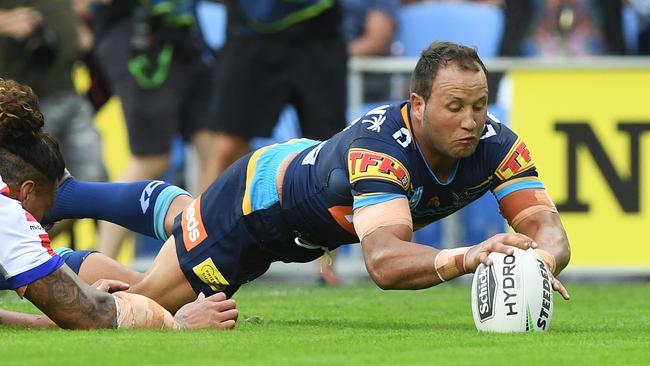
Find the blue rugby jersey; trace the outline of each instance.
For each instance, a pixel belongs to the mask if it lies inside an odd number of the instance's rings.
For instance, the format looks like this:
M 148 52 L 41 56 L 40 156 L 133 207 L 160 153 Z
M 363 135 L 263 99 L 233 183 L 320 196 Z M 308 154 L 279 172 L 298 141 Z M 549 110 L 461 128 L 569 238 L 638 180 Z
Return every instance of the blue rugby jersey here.
M 414 227 L 419 228 L 451 214 L 491 191 L 499 201 L 508 194 L 518 190 L 530 188 L 543 188 L 527 146 L 513 131 L 490 116 L 486 122 L 483 134 L 474 154 L 458 161 L 447 182 L 441 182 L 429 168 L 413 137 L 410 119 L 410 102 L 404 102 L 398 105 L 384 106 L 373 109 L 330 139 L 302 150 L 288 167 L 283 184 L 283 215 L 299 236 L 308 241 L 333 248 L 346 243 L 359 242 L 352 224 L 352 209 L 387 201 L 399 197 L 406 197 L 409 201 Z

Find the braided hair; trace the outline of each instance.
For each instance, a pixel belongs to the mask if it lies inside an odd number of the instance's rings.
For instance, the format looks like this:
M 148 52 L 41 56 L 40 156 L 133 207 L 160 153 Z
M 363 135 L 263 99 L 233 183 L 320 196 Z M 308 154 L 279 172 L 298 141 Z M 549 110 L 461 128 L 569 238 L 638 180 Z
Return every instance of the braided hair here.
M 37 97 L 31 88 L 12 80 L 0 78 L 0 175 L 8 185 L 17 184 L 29 179 L 52 187 L 63 175 L 65 164 L 57 142 L 53 137 L 43 131 L 44 119 L 39 107 Z

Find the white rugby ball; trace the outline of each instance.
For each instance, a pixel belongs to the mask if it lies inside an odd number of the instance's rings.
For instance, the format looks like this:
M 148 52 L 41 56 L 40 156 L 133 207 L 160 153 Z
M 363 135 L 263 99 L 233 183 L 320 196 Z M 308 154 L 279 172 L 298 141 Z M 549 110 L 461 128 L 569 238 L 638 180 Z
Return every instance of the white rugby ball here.
M 496 332 L 533 332 L 548 331 L 551 323 L 553 311 L 553 293 L 550 272 L 546 266 L 533 249 L 523 250 L 516 248 L 513 255 L 507 255 L 500 253 L 491 253 L 489 257 L 494 262 L 490 267 L 480 264 L 474 274 L 472 283 L 471 298 L 472 311 L 475 324 L 479 331 Z

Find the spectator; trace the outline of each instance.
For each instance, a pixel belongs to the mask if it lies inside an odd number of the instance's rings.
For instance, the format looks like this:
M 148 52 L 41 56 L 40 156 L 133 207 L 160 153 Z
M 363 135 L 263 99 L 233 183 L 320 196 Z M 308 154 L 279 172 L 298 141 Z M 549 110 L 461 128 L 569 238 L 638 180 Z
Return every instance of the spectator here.
M 201 59 L 200 45 L 194 35 L 193 1 L 183 0 L 149 2 L 146 6 L 134 1 L 116 1 L 96 6 L 92 13 L 92 24 L 95 40 L 94 51 L 100 67 L 109 81 L 112 90 L 120 97 L 127 127 L 132 157 L 125 171 L 118 180 L 127 181 L 159 178 L 169 166 L 171 142 L 177 133 L 190 140 L 196 149 L 199 162 L 198 190 L 202 191 L 215 177 L 210 168 L 216 164 L 214 160 L 214 132 L 210 131 L 206 114 L 210 86 L 208 82 L 211 70 L 208 64 Z M 111 257 L 116 257 L 126 231 L 112 224 L 100 223 L 98 248 Z
M 341 34 L 341 10 L 338 3 L 328 0 L 312 0 L 300 2 L 280 2 L 227 0 L 226 4 L 228 15 L 227 35 L 225 44 L 219 55 L 219 67 L 215 83 L 215 96 L 211 115 L 218 131 L 216 146 L 217 150 L 214 175 L 218 175 L 233 162 L 248 151 L 251 138 L 258 136 L 270 136 L 281 111 L 286 104 L 293 104 L 297 112 L 302 133 L 306 138 L 325 139 L 345 127 L 347 57 L 346 46 Z
M 343 33 L 347 46 L 349 56 L 356 57 L 385 56 L 389 54 L 391 44 L 397 25 L 397 13 L 399 5 L 399 0 L 374 0 L 370 1 L 360 0 L 341 0 L 340 2 L 343 12 Z M 371 101 L 387 100 L 390 95 L 390 75 L 370 74 L 364 77 L 364 101 Z M 337 284 L 338 280 L 333 267 L 337 251 L 332 251 L 331 258 L 321 257 L 316 263 L 320 283 L 331 285 Z
M 70 19 L 75 19 L 72 1 L 58 1 L 36 0 L 21 1 L 15 0 L 0 0 L 0 77 L 13 79 L 33 87 L 40 97 L 40 107 L 48 123 L 44 129 L 60 141 L 63 155 L 69 169 L 75 175 L 91 181 L 103 181 L 107 178 L 102 156 L 102 146 L 100 136 L 94 125 L 93 108 L 87 100 L 76 92 L 73 84 L 72 73 L 75 62 L 80 58 L 80 51 L 77 24 Z M 73 222 L 69 221 L 56 226 L 54 233 L 70 229 Z

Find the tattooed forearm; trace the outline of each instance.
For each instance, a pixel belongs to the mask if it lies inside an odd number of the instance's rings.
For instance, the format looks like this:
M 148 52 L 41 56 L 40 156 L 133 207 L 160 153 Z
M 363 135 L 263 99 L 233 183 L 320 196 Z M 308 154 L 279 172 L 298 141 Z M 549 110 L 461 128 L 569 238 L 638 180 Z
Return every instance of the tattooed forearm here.
M 91 328 L 113 328 L 117 326 L 115 301 L 111 295 L 97 290 L 82 282 L 68 267 L 64 265 L 53 273 L 29 284 L 25 296 L 51 319 L 62 328 L 86 329 Z

